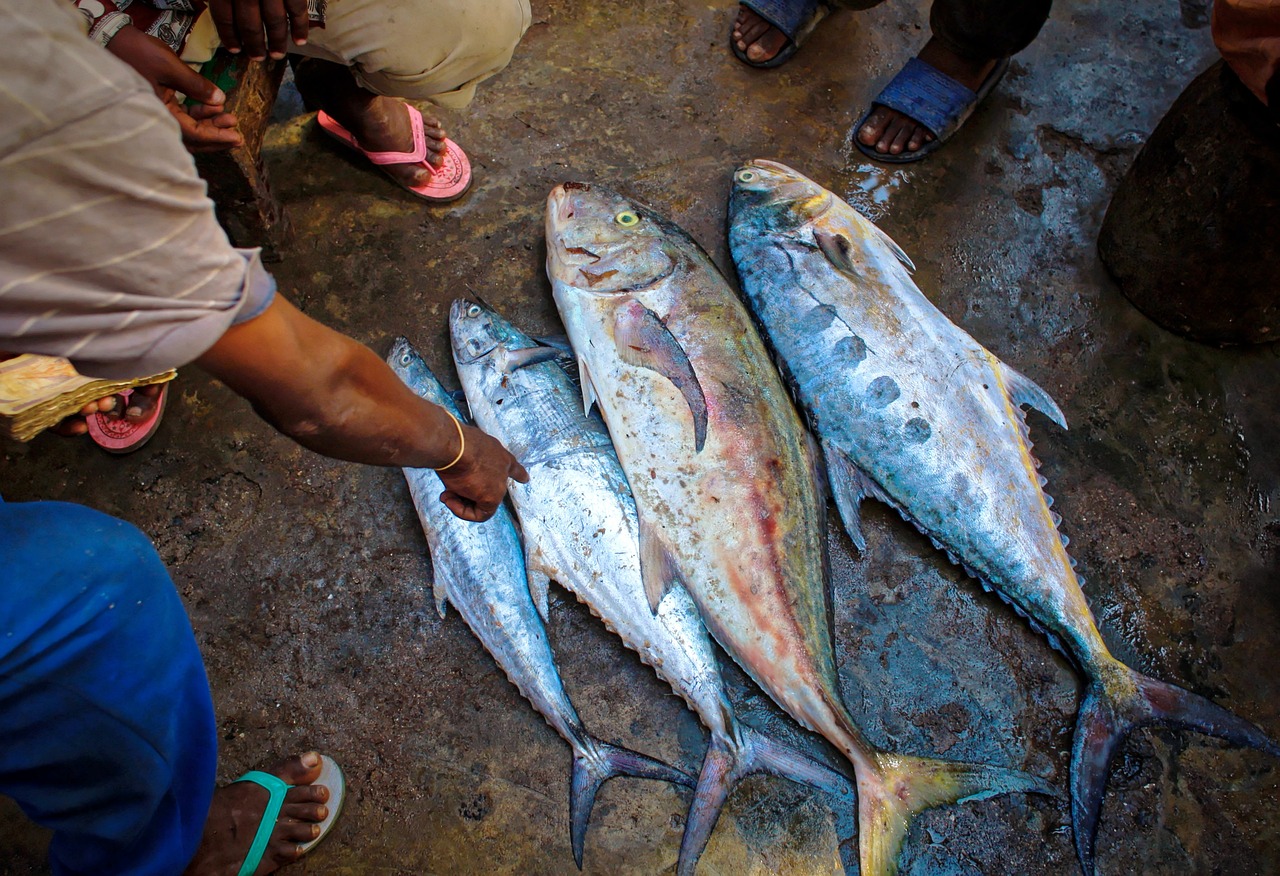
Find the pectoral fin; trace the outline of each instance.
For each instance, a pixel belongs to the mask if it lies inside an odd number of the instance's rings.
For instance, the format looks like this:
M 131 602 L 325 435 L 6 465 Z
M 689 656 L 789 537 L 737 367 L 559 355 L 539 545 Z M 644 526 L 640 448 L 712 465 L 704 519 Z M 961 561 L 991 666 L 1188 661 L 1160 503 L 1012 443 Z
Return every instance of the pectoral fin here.
M 557 359 L 563 355 L 560 350 L 550 347 L 541 346 L 537 347 L 529 347 L 511 350 L 507 350 L 504 364 L 506 372 L 512 372 L 533 365 Z
M 895 503 L 886 496 L 877 484 L 840 449 L 829 442 L 822 441 L 822 450 L 826 463 L 827 473 L 835 504 L 849 536 L 859 551 L 866 551 L 866 541 L 861 529 L 860 514 L 860 505 L 863 499 L 870 496 L 896 507 Z
M 548 595 L 550 579 L 548 575 L 530 565 L 527 569 L 527 577 L 530 594 L 539 615 L 545 624 L 548 620 Z
M 588 366 L 585 359 L 581 358 L 578 360 L 579 368 L 579 382 L 584 404 L 584 414 L 589 415 L 593 406 L 597 404 L 597 398 L 591 378 Z
M 448 604 L 449 574 L 445 568 L 438 564 L 433 563 L 433 576 L 432 589 L 435 606 L 439 617 L 443 619 L 446 615 L 446 609 Z
M 626 363 L 651 370 L 663 376 L 675 385 L 685 399 L 693 419 L 696 451 L 701 451 L 705 442 L 708 416 L 705 395 L 686 353 L 657 314 L 635 301 L 628 301 L 617 308 L 614 314 L 614 336 L 617 343 L 620 357 Z
M 670 591 L 679 578 L 677 567 L 659 533 L 656 528 L 642 520 L 640 524 L 639 541 L 642 580 L 652 613 L 656 616 L 663 597 Z

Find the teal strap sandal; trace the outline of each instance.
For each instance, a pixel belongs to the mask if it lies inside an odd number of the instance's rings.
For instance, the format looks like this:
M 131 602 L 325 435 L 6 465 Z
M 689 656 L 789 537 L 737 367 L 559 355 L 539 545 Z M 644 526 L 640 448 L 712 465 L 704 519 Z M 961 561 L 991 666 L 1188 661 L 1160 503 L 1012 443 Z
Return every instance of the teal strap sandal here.
M 269 799 L 262 816 L 252 844 L 238 872 L 238 876 L 252 876 L 259 866 L 266 851 L 289 789 L 293 786 L 274 775 L 260 771 L 248 771 L 234 782 L 248 781 L 259 785 L 268 791 Z M 320 830 L 317 837 L 301 846 L 303 854 L 307 853 L 327 835 L 338 817 L 345 799 L 345 780 L 341 770 L 333 759 L 321 754 L 322 765 L 320 774 L 313 784 L 323 786 L 329 789 L 328 816 L 319 824 Z

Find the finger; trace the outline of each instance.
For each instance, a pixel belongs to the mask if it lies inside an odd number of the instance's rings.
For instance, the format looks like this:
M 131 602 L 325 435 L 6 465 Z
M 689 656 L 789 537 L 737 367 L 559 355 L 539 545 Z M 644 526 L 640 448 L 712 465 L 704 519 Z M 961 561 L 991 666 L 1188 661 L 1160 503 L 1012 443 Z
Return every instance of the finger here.
M 496 504 L 487 510 L 471 500 L 451 490 L 446 490 L 441 494 L 440 499 L 457 517 L 473 522 L 482 522 L 491 518 L 497 509 Z
M 261 12 L 257 0 L 237 0 L 235 7 L 235 26 L 245 52 L 253 61 L 266 58 L 266 50 Z
M 262 19 L 266 34 L 267 47 L 272 58 L 277 60 L 285 57 L 288 47 L 290 32 L 289 18 L 283 0 L 261 0 L 260 7 Z
M 239 54 L 242 47 L 235 26 L 235 17 L 230 0 L 210 0 L 209 10 L 222 44 L 231 54 Z
M 306 45 L 310 24 L 308 4 L 305 0 L 285 0 L 285 6 L 289 17 L 291 36 L 295 45 Z
M 511 472 L 510 477 L 521 483 L 529 483 L 530 477 L 528 472 L 520 462 L 514 460 Z
M 220 107 L 224 105 L 227 99 L 225 93 L 212 82 L 181 62 L 177 56 L 173 56 L 172 63 L 168 63 L 158 79 L 160 85 L 184 94 L 189 98 L 201 104 Z

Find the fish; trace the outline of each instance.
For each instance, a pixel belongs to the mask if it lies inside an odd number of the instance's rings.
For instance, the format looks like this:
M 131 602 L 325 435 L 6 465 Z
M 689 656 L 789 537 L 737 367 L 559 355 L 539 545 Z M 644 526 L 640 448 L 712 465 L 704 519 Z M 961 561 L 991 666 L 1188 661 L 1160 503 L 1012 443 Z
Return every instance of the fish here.
M 1012 791 L 1048 791 L 1037 777 L 993 766 L 955 763 L 882 751 L 865 738 L 840 698 L 827 607 L 828 560 L 825 536 L 825 503 L 816 485 L 816 456 L 796 411 L 743 305 L 703 249 L 682 229 L 650 209 L 603 186 L 570 181 L 551 190 L 546 207 L 547 271 L 558 310 L 578 360 L 584 408 L 596 405 L 606 423 L 638 508 L 642 581 L 653 611 L 678 587 L 690 594 L 710 634 L 762 689 L 798 723 L 830 741 L 853 766 L 857 794 L 858 850 L 862 876 L 893 874 L 912 815 L 935 806 Z
M 837 794 L 849 794 L 849 779 L 736 720 L 711 642 L 693 602 L 684 590 L 672 590 L 652 613 L 641 578 L 638 517 L 634 499 L 604 423 L 583 410 L 578 388 L 566 371 L 563 351 L 532 340 L 491 308 L 461 298 L 451 304 L 450 325 L 455 364 L 474 422 L 513 452 L 531 474 L 529 484 L 512 484 L 510 494 L 522 531 L 535 604 L 546 621 L 548 584 L 553 579 L 572 592 L 689 705 L 708 729 L 710 739 L 682 839 L 676 872 L 691 875 L 733 786 L 751 773 L 769 772 Z
M 510 510 L 503 504 L 489 520 L 479 523 L 459 519 L 439 500 L 444 487 L 434 469 L 403 468 L 404 474 L 429 548 L 433 573 L 433 598 L 442 619 L 451 603 L 512 683 L 573 750 L 570 809 L 570 839 L 576 865 L 582 867 L 586 831 L 597 792 L 606 781 L 622 774 L 692 786 L 694 780 L 683 771 L 642 754 L 602 741 L 587 731 L 565 691 L 544 624 L 531 595 L 520 537 Z M 465 421 L 453 400 L 412 345 L 403 337 L 396 339 L 386 361 L 412 391 Z
M 829 190 L 782 163 L 756 159 L 736 168 L 729 208 L 729 245 L 744 297 L 767 336 L 821 446 L 834 502 L 854 545 L 865 550 L 859 515 L 861 501 L 872 497 L 894 508 L 980 583 L 1012 605 L 1070 659 L 1087 679 L 1075 730 L 1070 765 L 1071 812 L 1077 856 L 1086 876 L 1094 873 L 1094 840 L 1110 764 L 1122 739 L 1135 727 L 1154 722 L 1195 730 L 1280 756 L 1280 749 L 1260 728 L 1198 695 L 1132 670 L 1109 652 L 1090 609 L 1032 449 L 1024 406 L 1036 409 L 1065 430 L 1064 413 L 1043 389 L 995 356 L 935 308 L 911 279 L 912 261 L 888 235 Z

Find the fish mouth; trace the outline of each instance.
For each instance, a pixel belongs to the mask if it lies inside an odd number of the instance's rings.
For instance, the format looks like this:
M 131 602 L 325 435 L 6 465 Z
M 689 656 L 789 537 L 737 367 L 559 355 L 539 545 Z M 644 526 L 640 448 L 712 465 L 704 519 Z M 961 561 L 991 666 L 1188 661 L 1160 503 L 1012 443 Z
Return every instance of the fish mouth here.
M 474 324 L 482 316 L 486 316 L 493 311 L 482 303 L 477 303 L 465 298 L 460 298 L 453 301 L 450 310 L 450 333 L 455 359 L 460 363 L 471 363 L 489 356 L 498 346 L 498 342 L 492 336 L 482 332 L 472 332 L 466 330 L 468 323 Z M 472 307 L 480 307 L 480 312 L 473 315 L 469 313 Z

